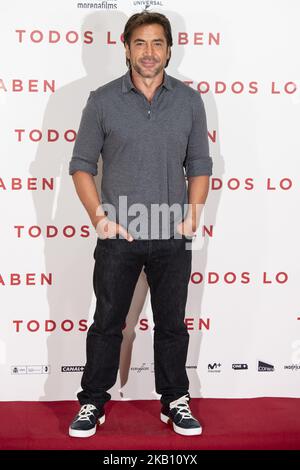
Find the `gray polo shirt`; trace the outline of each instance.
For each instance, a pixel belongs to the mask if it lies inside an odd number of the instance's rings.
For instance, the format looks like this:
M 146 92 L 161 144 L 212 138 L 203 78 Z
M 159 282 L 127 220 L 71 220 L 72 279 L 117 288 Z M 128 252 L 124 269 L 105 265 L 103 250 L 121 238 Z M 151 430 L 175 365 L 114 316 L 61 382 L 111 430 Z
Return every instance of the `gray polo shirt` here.
M 164 71 L 164 79 L 150 103 L 142 92 L 133 86 L 129 69 L 124 75 L 105 84 L 90 92 L 87 102 L 82 112 L 81 120 L 69 166 L 70 176 L 78 170 L 87 172 L 95 176 L 98 172 L 97 164 L 101 154 L 103 165 L 100 199 L 103 209 L 108 211 L 108 217 L 121 224 L 137 239 L 155 239 L 168 238 L 174 234 L 176 225 L 183 220 L 187 210 L 188 199 L 186 177 L 212 174 L 212 160 L 209 154 L 207 124 L 204 104 L 199 92 Z

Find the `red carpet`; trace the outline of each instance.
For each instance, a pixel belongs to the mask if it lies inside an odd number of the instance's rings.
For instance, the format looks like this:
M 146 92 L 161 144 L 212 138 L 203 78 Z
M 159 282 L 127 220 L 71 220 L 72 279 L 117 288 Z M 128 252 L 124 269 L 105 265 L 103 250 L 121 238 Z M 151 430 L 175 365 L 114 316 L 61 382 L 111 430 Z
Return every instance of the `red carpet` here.
M 267 449 L 300 449 L 300 399 L 292 398 L 217 399 L 199 399 L 193 398 L 190 405 L 191 409 L 203 424 L 203 432 L 201 436 L 186 437 L 176 434 L 169 425 L 162 423 L 159 418 L 160 402 L 155 400 L 111 401 L 106 404 L 106 423 L 99 427 L 95 436 L 83 439 L 68 437 L 68 425 L 79 408 L 76 401 L 46 402 L 0 402 L 1 423 L 0 436 L 0 448 L 4 450 L 15 449 L 36 450 L 40 449 L 77 450 L 81 449 L 92 450 L 122 450 L 127 449 L 166 450 L 219 449 L 217 450 L 238 449 Z

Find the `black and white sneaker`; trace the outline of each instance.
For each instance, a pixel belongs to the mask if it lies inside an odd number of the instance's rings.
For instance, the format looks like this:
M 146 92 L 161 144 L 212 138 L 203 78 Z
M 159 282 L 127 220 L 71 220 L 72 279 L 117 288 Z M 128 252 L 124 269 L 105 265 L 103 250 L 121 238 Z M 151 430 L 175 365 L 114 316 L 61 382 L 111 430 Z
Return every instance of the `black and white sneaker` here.
M 190 395 L 186 394 L 170 403 L 169 406 L 163 406 L 161 410 L 160 418 L 163 422 L 167 424 L 171 421 L 172 422 L 174 431 L 179 434 L 187 436 L 196 435 L 200 435 L 202 432 L 202 427 L 199 421 L 193 416 L 189 407 Z
M 79 413 L 75 417 L 69 428 L 69 435 L 73 437 L 89 437 L 95 434 L 96 432 L 97 423 L 102 424 L 105 422 L 105 413 L 103 408 L 100 410 L 91 404 L 86 404 L 81 406 Z

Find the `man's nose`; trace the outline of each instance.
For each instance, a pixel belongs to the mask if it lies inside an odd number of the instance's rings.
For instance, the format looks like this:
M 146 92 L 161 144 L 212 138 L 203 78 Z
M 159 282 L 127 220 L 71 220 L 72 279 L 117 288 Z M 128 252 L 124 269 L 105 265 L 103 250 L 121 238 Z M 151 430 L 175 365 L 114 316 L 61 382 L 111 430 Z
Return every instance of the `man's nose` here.
M 152 56 L 153 50 L 153 45 L 150 43 L 147 44 L 146 42 L 146 51 L 147 55 Z

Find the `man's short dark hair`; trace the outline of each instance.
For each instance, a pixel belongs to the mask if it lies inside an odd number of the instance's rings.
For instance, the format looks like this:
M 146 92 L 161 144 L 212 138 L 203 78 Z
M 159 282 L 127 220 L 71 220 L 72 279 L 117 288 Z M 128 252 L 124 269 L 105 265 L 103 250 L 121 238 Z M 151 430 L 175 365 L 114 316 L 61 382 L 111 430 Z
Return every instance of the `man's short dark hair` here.
M 124 47 L 126 43 L 130 48 L 130 42 L 133 31 L 138 27 L 143 25 L 158 24 L 162 26 L 164 30 L 165 37 L 167 42 L 167 47 L 173 45 L 171 26 L 169 21 L 167 17 L 161 13 L 155 12 L 151 12 L 147 10 L 143 10 L 141 13 L 137 13 L 132 15 L 128 20 L 125 26 L 123 34 L 123 39 Z M 126 64 L 129 69 L 131 68 L 130 60 L 126 56 Z M 168 65 L 169 61 L 171 57 L 171 50 L 170 52 L 170 58 L 166 61 L 165 69 Z

